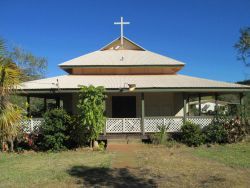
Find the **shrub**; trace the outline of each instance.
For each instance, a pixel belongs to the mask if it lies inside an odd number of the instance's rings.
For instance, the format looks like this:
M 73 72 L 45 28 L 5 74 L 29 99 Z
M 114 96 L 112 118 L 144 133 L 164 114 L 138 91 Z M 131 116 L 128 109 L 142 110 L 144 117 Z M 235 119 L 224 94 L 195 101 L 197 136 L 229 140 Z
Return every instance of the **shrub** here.
M 78 116 L 73 116 L 71 119 L 71 123 L 70 138 L 71 147 L 80 147 L 85 146 L 90 143 L 89 142 L 86 138 L 86 135 L 88 132 L 85 127 L 80 124 L 81 118 Z
M 215 121 L 214 120 L 211 124 L 203 128 L 204 138 L 205 136 L 205 142 L 208 143 L 226 143 L 227 141 L 227 132 L 223 125 Z
M 100 87 L 95 87 L 91 85 L 89 86 L 83 86 L 80 91 L 78 105 L 77 105 L 79 113 L 79 120 L 80 126 L 82 126 L 84 133 L 86 133 L 84 137 L 85 138 L 87 142 L 91 143 L 91 147 L 93 142 L 94 141 L 98 139 L 99 135 L 103 130 L 105 124 L 104 109 L 104 102 L 105 96 L 104 91 L 104 87 L 98 86 Z
M 47 111 L 44 115 L 44 122 L 41 126 L 41 129 L 42 137 L 38 145 L 42 148 L 41 149 L 57 151 L 61 150 L 66 149 L 68 145 L 70 125 L 70 117 L 64 110 L 59 108 L 60 109 L 53 109 L 49 111 Z
M 158 126 L 158 128 L 159 132 L 154 133 L 151 137 L 151 140 L 153 144 L 166 144 L 168 140 L 169 136 L 167 132 L 168 128 L 166 125 L 161 125 L 163 126 Z
M 236 142 L 240 141 L 247 135 L 248 127 L 249 126 L 247 122 L 244 122 L 239 119 L 240 118 L 236 118 L 228 121 L 224 122 L 224 127 L 227 133 L 227 142 L 230 143 Z
M 187 121 L 181 128 L 182 135 L 181 137 L 181 141 L 185 144 L 189 146 L 198 146 L 202 144 L 204 139 L 203 140 L 203 135 L 201 129 L 199 125 L 192 123 Z
M 106 148 L 105 147 L 106 143 L 105 145 L 105 142 L 101 141 L 98 145 L 99 146 L 93 149 L 96 151 L 105 151 Z

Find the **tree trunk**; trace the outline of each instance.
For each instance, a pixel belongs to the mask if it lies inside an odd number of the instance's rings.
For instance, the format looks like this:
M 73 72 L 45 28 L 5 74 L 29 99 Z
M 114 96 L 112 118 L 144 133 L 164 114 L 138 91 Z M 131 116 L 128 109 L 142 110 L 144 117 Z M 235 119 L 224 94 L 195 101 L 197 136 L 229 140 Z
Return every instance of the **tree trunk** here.
M 4 142 L 5 141 L 1 140 L 1 144 L 2 146 L 1 151 L 4 152 Z
M 10 152 L 14 152 L 14 143 L 13 139 L 10 139 L 10 146 L 11 144 L 10 148 Z
M 93 144 L 92 145 L 92 140 L 90 140 L 90 148 L 92 148 Z

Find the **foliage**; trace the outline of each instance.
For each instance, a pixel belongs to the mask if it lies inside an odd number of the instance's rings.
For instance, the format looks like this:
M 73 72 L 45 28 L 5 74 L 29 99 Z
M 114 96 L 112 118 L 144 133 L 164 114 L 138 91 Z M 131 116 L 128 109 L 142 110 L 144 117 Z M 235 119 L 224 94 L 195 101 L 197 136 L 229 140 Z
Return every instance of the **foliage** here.
M 181 128 L 182 136 L 181 141 L 189 146 L 198 146 L 202 144 L 204 139 L 200 126 L 196 124 L 192 123 L 188 121 L 184 123 L 184 124 Z
M 17 65 L 21 70 L 23 74 L 23 81 L 27 81 L 32 80 L 39 79 L 44 77 L 47 70 L 47 62 L 46 58 L 42 57 L 38 57 L 34 55 L 30 52 L 28 52 L 19 47 L 12 47 L 7 53 L 9 57 L 13 60 L 14 60 Z M 30 110 L 33 117 L 41 117 L 41 112 L 43 112 L 43 101 L 42 101 L 37 98 L 32 98 L 31 106 Z M 11 96 L 11 101 L 19 106 L 24 106 L 25 103 L 27 99 L 21 96 Z
M 42 139 L 39 143 L 39 145 L 41 149 L 57 151 L 62 150 L 67 148 L 68 144 L 69 137 L 70 123 L 70 116 L 62 109 L 52 109 L 54 110 L 47 111 L 44 115 L 44 122 L 41 126 Z
M 15 92 L 16 86 L 20 83 L 22 79 L 22 75 L 23 75 L 21 71 L 13 61 L 5 56 L 4 42 L 0 39 L 0 139 L 2 144 L 5 142 L 10 142 L 11 146 L 11 151 L 13 151 L 14 145 L 14 140 L 17 135 L 19 123 L 18 123 L 21 118 L 21 109 L 14 105 L 9 101 L 9 96 Z
M 227 133 L 227 141 L 228 143 L 232 143 L 237 142 L 243 140 L 247 134 L 247 127 L 249 126 L 247 122 L 244 122 L 239 119 L 240 118 L 235 118 L 228 121 L 224 122 L 223 126 L 225 129 Z
M 105 149 L 105 144 L 106 146 L 105 142 L 101 141 L 99 144 L 99 149 L 102 151 L 106 150 Z
M 242 61 L 243 61 L 246 66 L 250 66 L 250 63 L 247 61 L 250 56 L 250 27 L 246 27 L 248 28 L 244 28 L 240 30 L 240 37 L 238 41 L 235 45 L 236 50 L 237 48 L 238 54 L 238 59 Z
M 94 149 L 94 151 L 105 151 L 105 145 L 106 145 L 104 141 L 100 141 L 102 142 L 98 143 L 98 147 L 92 149 Z
M 89 142 L 90 142 L 97 139 L 99 135 L 102 131 L 104 127 L 105 122 L 104 111 L 104 101 L 105 97 L 104 92 L 104 88 L 102 87 L 95 87 L 91 85 L 92 86 L 83 86 L 80 91 L 78 105 L 77 104 L 78 109 L 79 121 L 81 128 L 79 129 L 83 128 L 82 132 L 85 136 L 84 137 L 88 143 Z
M 72 116 L 71 119 L 71 124 L 70 137 L 70 141 L 71 147 L 80 147 L 85 146 L 87 145 L 89 141 L 86 139 L 86 135 L 88 132 L 86 128 L 79 123 L 80 121 L 80 117 L 78 116 Z
M 159 132 L 154 133 L 151 138 L 151 140 L 153 144 L 158 144 L 156 145 L 160 144 L 163 145 L 161 144 L 166 144 L 168 142 L 169 136 L 167 131 L 169 127 L 170 126 L 163 125 L 162 126 L 158 126 L 158 128 Z
M 43 78 L 46 72 L 47 68 L 47 62 L 46 58 L 42 57 L 38 57 L 29 52 L 26 51 L 19 47 L 14 47 L 7 53 L 9 53 L 9 57 L 14 60 L 19 68 L 21 69 L 25 76 L 25 80 L 33 80 Z
M 213 121 L 211 124 L 203 128 L 204 138 L 205 136 L 205 142 L 208 143 L 226 143 L 227 141 L 227 132 L 223 125 L 216 121 Z

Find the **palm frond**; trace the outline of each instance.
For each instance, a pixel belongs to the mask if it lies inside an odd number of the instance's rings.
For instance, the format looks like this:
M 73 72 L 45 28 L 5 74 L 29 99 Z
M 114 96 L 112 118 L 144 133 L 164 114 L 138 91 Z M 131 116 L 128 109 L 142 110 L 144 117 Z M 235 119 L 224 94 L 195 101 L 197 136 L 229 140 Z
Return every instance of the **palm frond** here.
M 19 128 L 22 115 L 21 117 L 21 114 L 22 110 L 16 106 L 9 103 L 5 108 L 1 110 L 0 117 L 0 138 L 6 140 L 7 140 L 16 136 L 18 133 Z

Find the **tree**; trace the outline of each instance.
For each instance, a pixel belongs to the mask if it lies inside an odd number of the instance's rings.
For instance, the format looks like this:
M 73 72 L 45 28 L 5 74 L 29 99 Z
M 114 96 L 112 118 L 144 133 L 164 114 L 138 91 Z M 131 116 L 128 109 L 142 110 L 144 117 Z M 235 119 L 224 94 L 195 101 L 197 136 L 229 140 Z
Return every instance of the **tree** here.
M 0 40 L 0 139 L 2 143 L 2 144 L 8 140 L 11 144 L 11 151 L 13 151 L 14 146 L 13 142 L 18 132 L 18 125 L 21 118 L 21 109 L 16 106 L 17 105 L 12 104 L 9 100 L 10 95 L 14 92 L 17 86 L 20 82 L 22 79 L 22 73 L 21 71 L 13 61 L 9 58 L 5 56 L 5 51 L 4 44 L 3 40 Z M 4 149 L 4 147 L 1 148 Z
M 92 86 L 83 86 L 80 91 L 78 105 L 77 104 L 78 110 L 78 112 L 80 120 L 80 124 L 83 128 L 84 135 L 86 139 L 91 145 L 92 146 L 94 140 L 95 142 L 99 136 L 99 135 L 103 130 L 105 122 L 104 111 L 104 98 L 105 100 L 104 88 L 100 86 L 99 87 L 95 87 L 91 85 Z
M 6 56 L 13 60 L 16 64 L 21 70 L 23 74 L 23 78 L 22 81 L 27 81 L 44 78 L 47 70 L 47 59 L 43 57 L 38 57 L 34 55 L 30 52 L 28 52 L 21 48 L 16 46 L 12 47 L 9 47 L 9 49 L 6 53 Z M 32 104 L 34 104 L 30 107 L 31 109 L 32 115 L 40 114 L 41 110 L 42 112 L 44 107 L 43 105 L 43 101 L 38 98 L 33 98 L 32 100 Z M 20 107 L 25 107 L 26 99 L 25 97 L 16 95 L 12 95 L 10 98 L 12 103 L 16 104 Z
M 38 57 L 29 52 L 26 51 L 19 47 L 13 47 L 8 53 L 10 58 L 13 59 L 13 60 L 22 71 L 25 77 L 25 79 L 26 81 L 31 80 L 40 79 L 44 77 L 47 70 L 47 59 L 43 57 Z
M 240 37 L 238 41 L 235 45 L 234 47 L 237 49 L 238 53 L 238 59 L 244 62 L 244 64 L 248 67 L 250 67 L 250 62 L 248 61 L 250 56 L 250 27 L 246 27 L 248 28 L 244 28 L 240 30 Z

